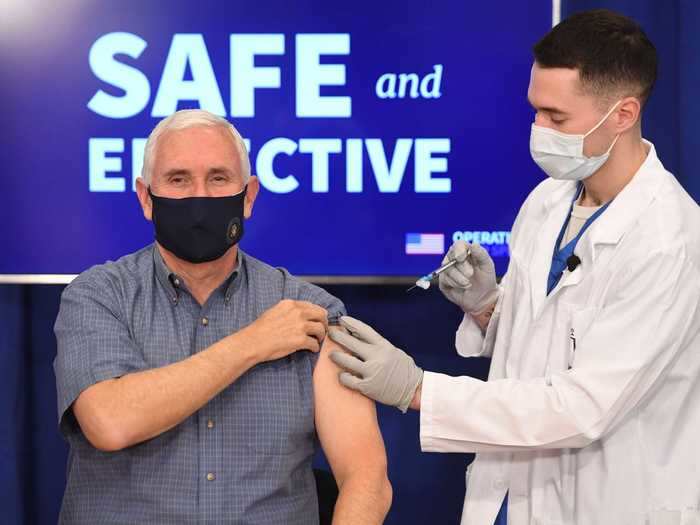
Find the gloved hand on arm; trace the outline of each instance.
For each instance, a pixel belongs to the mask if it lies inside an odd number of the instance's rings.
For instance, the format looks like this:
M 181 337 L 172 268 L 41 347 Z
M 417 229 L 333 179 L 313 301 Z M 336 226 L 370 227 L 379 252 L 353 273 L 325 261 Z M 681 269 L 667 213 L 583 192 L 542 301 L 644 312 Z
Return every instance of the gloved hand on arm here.
M 477 243 L 469 244 L 464 241 L 456 241 L 450 248 L 442 262 L 444 264 L 456 259 L 456 264 L 439 275 L 439 288 L 448 300 L 459 306 L 464 312 L 475 316 L 480 314 L 491 307 L 496 301 L 499 294 L 494 263 L 487 251 Z
M 340 317 L 339 324 L 348 331 L 336 330 L 330 331 L 329 337 L 348 350 L 352 354 L 336 351 L 330 354 L 331 360 L 344 369 L 339 378 L 341 383 L 348 388 L 358 391 L 368 397 L 386 405 L 395 406 L 405 413 L 410 405 L 417 389 L 422 382 L 423 372 L 409 355 L 397 348 L 366 324 L 349 316 Z

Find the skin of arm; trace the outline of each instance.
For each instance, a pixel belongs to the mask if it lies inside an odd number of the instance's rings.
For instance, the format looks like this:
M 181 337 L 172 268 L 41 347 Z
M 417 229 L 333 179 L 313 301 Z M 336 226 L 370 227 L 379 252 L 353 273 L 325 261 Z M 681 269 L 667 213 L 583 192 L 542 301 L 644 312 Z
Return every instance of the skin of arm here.
M 284 300 L 280 302 L 249 326 L 220 340 L 201 352 L 181 361 L 163 367 L 130 373 L 118 378 L 101 381 L 85 389 L 71 407 L 84 435 L 93 446 L 104 451 L 117 451 L 154 437 L 174 427 L 203 406 L 225 388 L 259 362 L 281 358 L 295 350 L 305 348 L 316 352 L 327 330 L 326 311 L 318 306 L 307 303 Z
M 116 451 L 152 438 L 172 428 L 195 412 L 254 365 L 255 361 L 252 353 L 237 346 L 234 336 L 228 336 L 207 349 L 184 360 L 159 368 L 136 372 L 114 379 L 105 380 L 88 388 L 79 395 L 73 406 L 73 411 L 84 435 L 93 446 L 104 451 Z
M 335 507 L 333 525 L 369 525 L 382 523 L 391 505 L 392 489 L 387 476 L 387 460 L 383 440 L 379 429 L 374 402 L 359 393 L 343 387 L 338 380 L 339 369 L 328 357 L 330 352 L 341 348 L 329 338 L 325 338 L 313 376 L 315 399 L 315 416 L 318 436 L 339 488 L 339 496 Z M 331 326 L 331 330 L 341 329 Z
M 495 302 L 483 311 L 477 314 L 472 314 L 471 317 L 477 324 L 480 328 L 483 334 L 485 333 L 488 326 L 496 305 L 496 302 Z

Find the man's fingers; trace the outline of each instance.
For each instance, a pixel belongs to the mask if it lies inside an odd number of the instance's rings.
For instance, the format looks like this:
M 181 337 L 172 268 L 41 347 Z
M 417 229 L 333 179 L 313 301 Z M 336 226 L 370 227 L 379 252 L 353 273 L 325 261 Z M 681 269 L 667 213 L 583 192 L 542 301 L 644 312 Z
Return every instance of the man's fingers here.
M 311 351 L 315 353 L 320 352 L 322 342 L 314 337 L 309 336 L 305 338 L 305 343 L 303 348 Z
M 471 254 L 470 258 L 474 261 L 474 265 L 480 267 L 490 262 L 491 258 L 488 252 L 478 243 L 473 243 L 471 246 Z
M 329 356 L 332 361 L 342 369 L 352 372 L 353 374 L 363 376 L 365 369 L 365 364 L 360 360 L 358 358 L 340 351 L 333 351 Z
M 458 271 L 451 271 L 454 269 L 452 268 L 443 273 L 440 277 L 443 283 L 443 285 L 449 288 L 468 288 L 470 284 L 470 280 Z
M 349 316 L 342 316 L 338 322 L 357 338 L 368 343 L 380 343 L 384 341 L 384 338 L 371 327 L 363 322 Z
M 325 338 L 327 331 L 327 327 L 323 323 L 319 322 L 315 322 L 311 321 L 306 323 L 305 328 L 306 334 L 313 337 L 319 341 L 321 344 Z
M 450 249 L 451 255 L 451 260 L 456 260 L 460 263 L 467 259 L 467 255 L 469 248 L 468 244 L 464 240 L 459 240 L 454 243 Z
M 334 329 L 329 332 L 329 337 L 334 341 L 344 347 L 352 353 L 356 355 L 361 359 L 365 361 L 371 356 L 371 350 L 369 345 L 342 330 Z
M 360 391 L 361 387 L 362 380 L 359 378 L 347 372 L 341 372 L 339 375 L 339 380 L 342 385 L 350 389 Z
M 327 310 L 322 307 L 310 302 L 304 301 L 297 301 L 297 304 L 301 310 L 303 315 L 306 320 L 323 323 L 327 329 L 328 323 L 328 314 Z
M 458 263 L 447 271 L 454 273 L 459 273 L 468 279 L 472 277 L 474 273 L 474 268 L 469 261 L 462 261 L 464 262 Z

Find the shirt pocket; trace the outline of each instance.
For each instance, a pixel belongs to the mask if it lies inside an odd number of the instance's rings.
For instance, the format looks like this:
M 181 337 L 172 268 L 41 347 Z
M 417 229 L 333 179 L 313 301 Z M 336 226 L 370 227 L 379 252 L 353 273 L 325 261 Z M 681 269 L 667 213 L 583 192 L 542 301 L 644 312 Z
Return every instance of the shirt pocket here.
M 243 446 L 252 451 L 273 455 L 286 454 L 308 454 L 313 452 L 315 435 L 312 374 L 313 367 L 307 352 L 298 352 L 279 360 L 260 364 L 250 370 L 235 383 L 237 388 L 232 392 L 234 409 L 231 415 L 237 438 Z
M 672 510 L 662 509 L 660 510 L 653 510 L 648 513 L 645 523 L 647 525 L 700 525 L 700 510 L 694 509 Z
M 598 307 L 589 307 L 569 306 L 569 311 L 567 327 L 567 345 L 568 349 L 567 356 L 567 364 L 569 369 L 574 366 L 577 356 L 583 351 L 585 351 L 586 337 L 594 323 L 596 315 L 598 311 Z

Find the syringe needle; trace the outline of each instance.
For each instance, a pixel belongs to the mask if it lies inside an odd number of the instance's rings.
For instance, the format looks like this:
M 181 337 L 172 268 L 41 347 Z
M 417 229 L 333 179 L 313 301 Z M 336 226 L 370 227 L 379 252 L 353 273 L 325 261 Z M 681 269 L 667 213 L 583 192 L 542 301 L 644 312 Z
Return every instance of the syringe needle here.
M 430 283 L 434 278 L 438 276 L 443 272 L 455 265 L 458 261 L 455 259 L 453 259 L 448 262 L 434 271 L 427 275 L 422 277 L 411 287 L 406 291 L 409 292 L 415 288 L 419 287 L 423 289 L 427 289 L 430 285 Z M 471 257 L 471 249 L 468 249 L 466 257 Z M 425 286 L 418 284 L 422 282 L 425 283 Z

